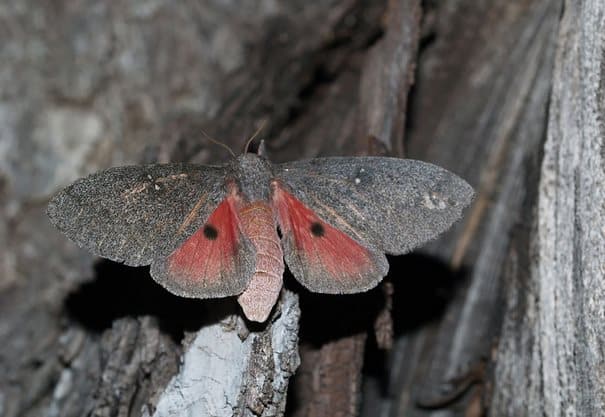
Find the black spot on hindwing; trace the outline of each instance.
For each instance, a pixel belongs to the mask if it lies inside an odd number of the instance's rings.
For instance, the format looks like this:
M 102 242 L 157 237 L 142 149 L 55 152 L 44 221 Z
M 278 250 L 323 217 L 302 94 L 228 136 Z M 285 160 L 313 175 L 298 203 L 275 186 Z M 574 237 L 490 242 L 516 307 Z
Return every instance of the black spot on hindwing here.
M 203 229 L 203 233 L 205 237 L 209 240 L 216 240 L 218 236 L 218 231 L 214 226 L 210 224 L 206 224 Z
M 311 224 L 310 230 L 313 236 L 317 237 L 321 237 L 324 235 L 325 231 L 323 225 L 317 222 L 315 222 Z

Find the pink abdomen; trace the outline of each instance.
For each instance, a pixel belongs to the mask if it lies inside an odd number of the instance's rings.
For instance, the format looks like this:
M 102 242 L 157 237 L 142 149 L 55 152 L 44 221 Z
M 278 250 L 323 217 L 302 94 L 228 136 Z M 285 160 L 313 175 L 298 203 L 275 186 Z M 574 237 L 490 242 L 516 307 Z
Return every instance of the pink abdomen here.
M 277 231 L 276 221 L 272 208 L 265 202 L 257 201 L 241 208 L 238 212 L 244 234 L 249 238 L 256 248 L 256 259 L 255 272 L 246 290 L 238 297 L 238 301 L 242 307 L 246 316 L 251 320 L 262 322 L 266 320 L 279 295 L 282 285 L 284 266 L 283 254 L 279 237 Z

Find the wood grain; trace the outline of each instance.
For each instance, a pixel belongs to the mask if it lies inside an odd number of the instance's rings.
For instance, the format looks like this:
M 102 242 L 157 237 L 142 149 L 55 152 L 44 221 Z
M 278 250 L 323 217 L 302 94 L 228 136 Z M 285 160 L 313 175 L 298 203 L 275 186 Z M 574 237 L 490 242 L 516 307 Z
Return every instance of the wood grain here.
M 603 111 L 604 41 L 601 35 L 605 29 L 605 6 L 599 1 L 570 2 L 566 1 L 558 35 L 556 61 L 549 109 L 548 128 L 537 191 L 537 199 L 528 244 L 514 246 L 509 257 L 510 268 L 505 320 L 498 350 L 493 402 L 489 410 L 495 415 L 536 415 L 605 416 L 604 376 L 602 367 L 605 329 L 603 320 L 605 237 L 605 194 L 603 186 L 605 182 Z

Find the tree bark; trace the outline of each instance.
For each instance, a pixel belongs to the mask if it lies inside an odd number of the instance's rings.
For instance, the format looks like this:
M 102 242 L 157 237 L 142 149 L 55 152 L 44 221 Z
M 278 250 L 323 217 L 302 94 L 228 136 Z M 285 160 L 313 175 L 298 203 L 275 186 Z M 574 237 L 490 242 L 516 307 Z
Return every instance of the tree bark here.
M 526 233 L 527 237 L 513 245 L 508 256 L 506 309 L 502 333 L 498 347 L 494 381 L 494 395 L 490 410 L 493 415 L 605 416 L 605 376 L 603 369 L 605 334 L 603 311 L 605 296 L 604 268 L 605 252 L 605 165 L 603 116 L 605 108 L 604 93 L 605 44 L 602 34 L 605 30 L 605 5 L 599 1 L 566 1 L 558 35 L 556 61 L 549 109 L 548 128 L 535 203 L 534 217 L 530 219 L 531 229 Z
M 443 237 L 410 256 L 391 262 L 391 275 L 395 287 L 394 298 L 395 342 L 392 352 L 380 363 L 388 371 L 386 376 L 368 378 L 364 388 L 363 416 L 385 415 L 394 416 L 476 416 L 489 409 L 491 391 L 499 384 L 493 377 L 494 352 L 498 343 L 504 312 L 506 282 L 503 277 L 512 236 L 521 227 L 519 216 L 532 210 L 527 201 L 535 197 L 537 174 L 546 127 L 556 37 L 561 4 L 550 0 L 474 2 L 461 0 L 425 10 L 422 44 L 415 87 L 412 96 L 406 140 L 407 156 L 437 163 L 459 174 L 473 185 L 477 192 L 473 206 L 462 221 Z
M 238 314 L 231 314 L 217 324 L 206 326 L 199 330 L 187 348 L 178 374 L 173 377 L 157 401 L 154 417 L 165 417 L 178 415 L 211 416 L 268 416 L 283 415 L 285 409 L 288 380 L 299 364 L 298 349 L 298 324 L 299 312 L 297 295 L 287 291 L 283 294 L 280 306 L 280 314 L 262 331 L 242 335 L 241 331 L 248 333 L 247 325 Z

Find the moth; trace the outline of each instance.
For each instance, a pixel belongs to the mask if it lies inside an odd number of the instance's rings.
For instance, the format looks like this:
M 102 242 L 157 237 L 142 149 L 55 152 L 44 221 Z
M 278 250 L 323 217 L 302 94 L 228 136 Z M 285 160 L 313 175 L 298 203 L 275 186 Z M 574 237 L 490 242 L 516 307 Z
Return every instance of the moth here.
M 281 291 L 285 262 L 296 279 L 311 292 L 346 294 L 366 291 L 376 286 L 389 270 L 385 254 L 404 254 L 448 229 L 472 200 L 473 190 L 464 180 L 442 168 L 416 160 L 381 157 L 329 157 L 274 164 L 261 153 L 245 153 L 218 167 L 179 163 L 114 167 L 79 180 L 58 193 L 49 203 L 47 211 L 52 223 L 78 245 L 97 255 L 132 266 L 150 265 L 151 276 L 170 292 L 183 297 L 208 298 L 236 296 L 248 320 L 263 322 L 267 319 Z

